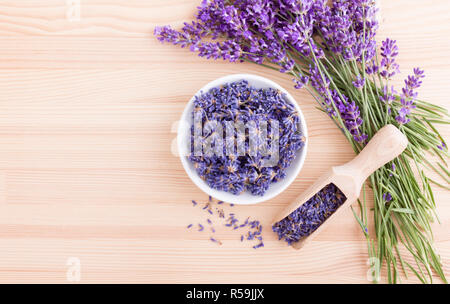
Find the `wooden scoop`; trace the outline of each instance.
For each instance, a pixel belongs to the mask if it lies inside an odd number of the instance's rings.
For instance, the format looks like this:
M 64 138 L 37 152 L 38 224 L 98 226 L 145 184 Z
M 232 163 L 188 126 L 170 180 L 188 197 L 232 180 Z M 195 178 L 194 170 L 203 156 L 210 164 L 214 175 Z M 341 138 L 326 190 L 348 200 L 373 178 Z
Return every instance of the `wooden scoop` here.
M 274 218 L 273 224 L 279 222 L 298 208 L 326 186 L 331 183 L 338 187 L 346 197 L 346 201 L 313 232 L 308 236 L 291 245 L 297 249 L 301 248 L 319 234 L 321 230 L 325 228 L 327 223 L 329 224 L 333 218 L 337 218 L 339 213 L 358 199 L 364 182 L 373 172 L 393 159 L 402 153 L 409 143 L 406 136 L 402 133 L 393 125 L 386 125 L 376 133 L 370 141 L 360 153 L 352 160 L 344 165 L 332 167 L 324 174 L 312 185 L 298 197 L 286 208 Z

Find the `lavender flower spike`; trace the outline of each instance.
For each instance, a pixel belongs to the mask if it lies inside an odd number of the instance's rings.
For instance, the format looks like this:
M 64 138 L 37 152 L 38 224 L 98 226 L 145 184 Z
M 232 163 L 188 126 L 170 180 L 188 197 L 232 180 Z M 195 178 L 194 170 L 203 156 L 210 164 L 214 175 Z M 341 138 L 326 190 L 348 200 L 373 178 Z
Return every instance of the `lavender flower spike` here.
M 385 85 L 383 88 L 383 94 L 379 97 L 381 101 L 389 106 L 390 106 L 395 99 L 395 96 L 393 95 L 397 94 L 397 93 L 392 85 L 390 89 Z
M 333 103 L 339 112 L 339 113 L 342 118 L 346 128 L 357 142 L 364 143 L 368 137 L 368 136 L 361 131 L 361 126 L 363 122 L 362 118 L 361 118 L 359 109 L 355 102 L 350 102 L 348 98 L 344 95 L 337 93 L 334 89 L 330 93 L 331 98 L 325 98 L 325 106 L 327 107 L 327 111 L 330 116 L 335 117 L 338 115 L 333 108 Z M 342 101 L 341 95 L 344 99 Z
M 413 75 L 409 75 L 405 81 L 405 86 L 402 91 L 400 98 L 400 102 L 402 106 L 399 110 L 398 114 L 395 118 L 399 124 L 406 124 L 411 120 L 407 117 L 411 112 L 412 109 L 417 108 L 414 104 L 415 98 L 416 100 L 418 94 L 415 90 L 421 86 L 422 82 L 420 79 L 424 78 L 424 71 L 418 68 L 413 69 Z
M 361 117 L 360 116 L 360 112 L 358 106 L 353 102 L 351 103 L 348 103 L 348 104 L 343 112 L 341 112 L 341 115 L 347 128 L 353 136 L 353 137 L 356 141 L 362 143 L 366 141 L 368 137 L 367 135 L 362 133 L 360 129 L 361 124 L 362 125 L 363 121 Z
M 295 84 L 294 86 L 296 89 L 300 89 L 307 85 L 309 81 L 309 77 L 308 76 L 300 75 L 299 78 L 294 78 L 293 80 Z
M 352 83 L 353 84 L 355 88 L 360 89 L 362 89 L 364 86 L 365 82 L 365 78 L 360 76 L 359 74 L 357 77 Z
M 388 38 L 382 42 L 381 51 L 381 58 L 382 56 L 381 64 L 381 68 L 380 75 L 385 78 L 388 79 L 392 78 L 395 74 L 399 73 L 399 65 L 395 61 L 396 56 L 397 58 L 398 52 L 398 48 L 396 44 L 396 40 L 392 40 Z

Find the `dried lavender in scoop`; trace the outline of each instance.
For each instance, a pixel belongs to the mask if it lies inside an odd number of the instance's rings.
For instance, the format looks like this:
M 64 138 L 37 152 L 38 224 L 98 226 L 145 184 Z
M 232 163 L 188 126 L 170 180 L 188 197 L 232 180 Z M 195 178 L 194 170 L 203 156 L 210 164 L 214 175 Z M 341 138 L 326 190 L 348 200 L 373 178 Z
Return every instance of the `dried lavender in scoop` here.
M 338 187 L 331 183 L 326 186 L 315 195 L 285 218 L 272 226 L 272 230 L 277 233 L 280 240 L 283 239 L 290 245 L 309 235 L 313 232 L 330 216 L 345 202 L 346 198 L 345 196 Z

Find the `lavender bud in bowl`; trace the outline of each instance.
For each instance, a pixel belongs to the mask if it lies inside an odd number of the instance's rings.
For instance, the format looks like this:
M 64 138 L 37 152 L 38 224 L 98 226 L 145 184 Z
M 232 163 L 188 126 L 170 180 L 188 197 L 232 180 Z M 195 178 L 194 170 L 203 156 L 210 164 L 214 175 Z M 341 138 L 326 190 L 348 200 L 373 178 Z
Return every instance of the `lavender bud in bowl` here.
M 196 93 L 188 103 L 182 115 L 178 131 L 178 148 L 183 166 L 191 180 L 203 191 L 219 200 L 240 204 L 255 204 L 271 199 L 286 189 L 294 180 L 302 168 L 307 150 L 307 130 L 304 117 L 294 98 L 284 89 L 274 82 L 263 77 L 246 74 L 237 74 L 223 77 L 210 82 Z

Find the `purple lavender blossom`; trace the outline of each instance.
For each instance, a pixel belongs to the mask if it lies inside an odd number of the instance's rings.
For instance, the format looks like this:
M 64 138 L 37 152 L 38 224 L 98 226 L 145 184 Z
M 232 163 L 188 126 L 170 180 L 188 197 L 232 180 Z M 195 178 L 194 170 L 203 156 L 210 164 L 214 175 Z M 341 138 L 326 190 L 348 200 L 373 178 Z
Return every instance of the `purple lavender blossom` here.
M 357 1 L 333 1 L 331 6 L 327 6 L 327 1 L 316 1 L 314 7 L 314 11 L 316 23 L 316 30 L 321 34 L 325 41 L 326 45 L 333 53 L 342 55 L 345 60 L 352 60 L 370 62 L 374 56 L 376 51 L 375 33 L 378 27 L 376 16 L 377 9 L 370 0 L 359 0 Z
M 379 71 L 379 67 L 374 61 L 370 63 L 371 64 L 366 65 L 366 73 L 369 75 L 375 74 Z
M 299 78 L 294 78 L 293 80 L 295 84 L 294 86 L 296 89 L 300 89 L 304 87 L 308 84 L 309 80 L 309 78 L 308 76 L 300 75 Z
M 337 114 L 331 103 L 335 103 L 330 86 L 330 79 L 316 67 L 317 61 L 324 57 L 324 50 L 334 53 L 346 60 L 364 63 L 369 76 L 379 71 L 383 77 L 390 78 L 398 72 L 398 65 L 395 61 L 398 51 L 395 41 L 388 39 L 382 43 L 381 52 L 382 59 L 380 67 L 375 64 L 376 43 L 375 36 L 378 25 L 376 15 L 377 9 L 372 0 L 335 0 L 329 5 L 327 0 L 280 0 L 276 1 L 258 0 L 251 1 L 247 0 L 232 1 L 220 0 L 210 0 L 201 2 L 194 22 L 187 24 L 178 32 L 166 27 L 155 30 L 158 39 L 184 47 L 189 46 L 191 50 L 206 58 L 227 60 L 233 62 L 246 60 L 261 64 L 268 62 L 272 67 L 277 66 L 280 72 L 295 74 L 294 87 L 300 89 L 309 83 L 323 99 L 330 115 L 346 114 L 345 125 L 357 141 L 364 142 L 366 137 L 360 130 L 362 122 L 359 111 L 355 105 L 342 100 L 335 104 L 340 110 Z M 300 71 L 294 60 L 298 59 L 313 62 L 308 71 Z M 405 114 L 411 106 L 406 100 L 397 119 L 404 124 L 407 120 Z M 352 83 L 357 88 L 362 88 L 367 81 L 359 75 Z M 388 106 L 392 101 L 393 91 L 385 93 L 381 98 Z M 262 178 L 259 187 L 255 192 L 264 192 L 270 182 Z M 312 33 L 322 36 L 323 44 L 319 45 Z M 204 165 L 200 170 L 209 170 Z
M 325 98 L 324 105 L 327 109 L 328 114 L 333 117 L 338 117 L 334 107 L 336 107 L 341 117 L 346 128 L 351 134 L 356 142 L 364 143 L 367 140 L 368 136 L 361 131 L 361 126 L 363 122 L 362 118 L 361 118 L 359 109 L 355 102 L 350 102 L 346 96 L 342 94 L 338 94 L 338 92 L 332 89 L 329 94 L 331 96 Z
M 200 57 L 205 57 L 208 59 L 220 59 L 226 60 L 232 62 L 238 61 L 238 60 L 242 59 L 242 50 L 240 45 L 232 40 L 228 40 L 221 43 L 219 42 L 202 42 L 196 45 L 192 48 L 194 51 L 198 51 Z
M 382 41 L 381 51 L 381 55 L 382 59 L 380 64 L 381 68 L 380 75 L 385 78 L 388 79 L 392 78 L 395 74 L 399 73 L 399 65 L 395 61 L 398 54 L 398 48 L 396 44 L 396 40 L 392 40 L 388 38 L 384 41 Z
M 177 31 L 173 29 L 169 26 L 165 26 L 161 27 L 159 26 L 155 27 L 154 31 L 154 35 L 157 36 L 158 40 L 162 42 L 165 42 L 180 46 L 183 48 L 189 46 L 195 45 L 200 40 L 204 33 L 201 29 L 201 25 L 198 23 L 192 22 L 192 24 L 185 23 L 185 24 L 181 31 Z
M 309 69 L 310 77 L 310 83 L 321 96 L 326 97 L 329 93 L 330 89 L 329 88 L 330 84 L 330 80 L 327 76 L 320 73 L 319 69 L 315 66 L 310 65 Z
M 395 94 L 397 94 L 397 93 L 392 85 L 390 89 L 385 85 L 383 88 L 383 93 L 380 97 L 380 100 L 384 103 L 390 107 L 390 106 L 395 99 Z
M 313 0 L 295 1 L 268 1 L 264 0 L 252 1 L 240 1 L 230 2 L 221 0 L 202 1 L 197 13 L 196 21 L 185 25 L 179 32 L 167 27 L 157 27 L 154 33 L 160 41 L 172 43 L 184 47 L 189 46 L 190 50 L 197 53 L 201 56 L 210 59 L 222 59 L 232 61 L 248 60 L 262 64 L 265 58 L 278 65 L 283 73 L 291 72 L 294 67 L 294 60 L 286 53 L 286 49 L 292 47 L 307 57 L 312 51 L 319 58 L 323 57 L 323 52 L 311 39 L 313 31 L 314 19 Z M 282 22 L 278 19 L 280 15 L 290 21 Z M 222 41 L 210 41 L 218 39 Z
M 411 109 L 415 108 L 415 105 L 414 105 L 412 100 L 408 100 L 402 99 L 401 100 L 402 107 L 399 109 L 398 114 L 395 118 L 398 123 L 401 124 L 406 124 L 411 121 L 409 117 L 408 119 L 408 115 L 411 113 Z
M 392 199 L 392 195 L 388 192 L 387 192 L 383 194 L 383 200 L 387 202 L 390 202 Z
M 391 166 L 392 172 L 395 172 L 396 168 L 395 162 L 394 164 L 393 162 Z M 393 173 L 389 173 L 389 177 L 393 176 Z
M 365 82 L 365 78 L 360 76 L 361 75 L 357 75 L 356 79 L 353 82 L 352 80 L 352 84 L 353 84 L 355 88 L 360 89 L 362 89 L 364 86 Z
M 425 77 L 424 71 L 417 68 L 413 69 L 413 75 L 409 75 L 405 81 L 405 87 L 402 88 L 402 92 L 400 96 L 400 102 L 402 106 L 398 111 L 398 114 L 395 118 L 399 124 L 407 124 L 411 119 L 407 117 L 411 112 L 412 109 L 416 108 L 414 102 L 418 94 L 415 90 L 420 87 L 422 83 L 421 79 Z
M 362 143 L 366 141 L 368 137 L 366 134 L 361 133 L 360 128 L 363 122 L 362 118 L 360 116 L 360 112 L 358 106 L 354 103 L 356 102 L 350 102 L 352 103 L 348 103 L 343 112 L 341 112 L 341 116 L 344 120 L 345 125 L 346 127 L 353 136 L 356 141 Z

